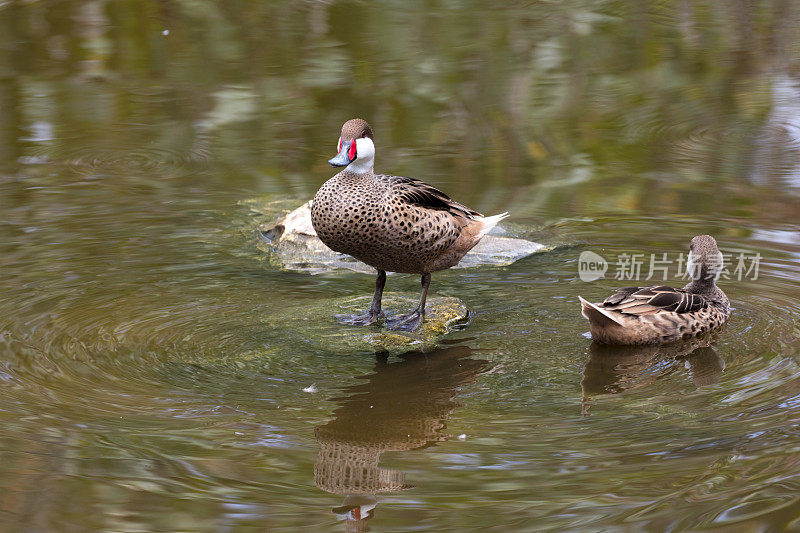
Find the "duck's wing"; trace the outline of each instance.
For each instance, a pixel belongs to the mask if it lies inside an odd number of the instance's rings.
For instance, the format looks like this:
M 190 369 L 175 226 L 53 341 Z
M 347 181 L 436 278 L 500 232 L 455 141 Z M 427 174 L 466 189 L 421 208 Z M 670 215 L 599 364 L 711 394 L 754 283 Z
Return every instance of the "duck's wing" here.
M 687 292 L 687 291 L 666 286 L 649 286 L 647 287 L 627 287 L 620 289 L 601 304 L 603 308 L 631 315 L 646 315 L 664 312 L 669 312 L 681 314 L 698 311 L 708 304 L 708 300 L 704 296 Z
M 442 210 L 471 219 L 482 216 L 481 214 L 453 200 L 446 194 L 432 186 L 418 179 L 398 176 L 380 175 L 389 182 L 392 193 L 402 201 L 412 205 L 435 210 Z

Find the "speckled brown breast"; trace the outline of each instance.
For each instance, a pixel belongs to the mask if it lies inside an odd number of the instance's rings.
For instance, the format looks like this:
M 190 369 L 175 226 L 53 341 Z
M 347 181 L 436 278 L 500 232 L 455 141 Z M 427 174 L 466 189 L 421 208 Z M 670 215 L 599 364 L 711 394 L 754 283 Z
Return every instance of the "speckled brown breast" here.
M 391 176 L 370 174 L 356 175 L 344 171 L 329 179 L 317 192 L 312 205 L 312 224 L 322 242 L 335 251 L 347 254 L 377 269 L 394 272 L 423 273 L 445 269 L 456 264 L 466 252 L 453 254 L 453 247 L 467 221 L 444 210 L 431 210 L 407 203 L 393 193 Z

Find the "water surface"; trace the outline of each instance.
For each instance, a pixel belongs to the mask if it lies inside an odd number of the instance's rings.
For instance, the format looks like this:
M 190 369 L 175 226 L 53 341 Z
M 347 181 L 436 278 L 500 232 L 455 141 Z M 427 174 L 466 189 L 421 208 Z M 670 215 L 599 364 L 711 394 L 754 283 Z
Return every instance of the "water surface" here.
M 408 530 L 679 530 L 712 527 L 757 530 L 800 527 L 800 367 L 800 106 L 800 10 L 790 2 L 719 3 L 582 1 L 491 6 L 470 2 L 409 7 L 406 2 L 71 2 L 0 3 L 0 514 L 1 529 L 39 531 Z M 379 170 L 423 178 L 483 213 L 511 212 L 506 231 L 547 244 L 551 250 L 502 267 L 453 270 L 434 275 L 432 293 L 460 297 L 474 313 L 468 328 L 451 333 L 438 351 L 389 357 L 321 342 L 316 333 L 338 297 L 368 295 L 373 279 L 348 271 L 314 276 L 277 269 L 259 247 L 255 229 L 270 218 L 247 201 L 304 203 L 327 178 L 341 122 L 356 115 L 369 119 L 375 129 Z M 600 299 L 624 280 L 580 281 L 577 257 L 590 250 L 614 262 L 622 253 L 677 257 L 700 232 L 714 235 L 725 252 L 760 256 L 759 275 L 721 281 L 735 308 L 729 326 L 713 338 L 680 347 L 612 350 L 591 344 L 576 296 Z M 413 297 L 419 282 L 414 276 L 393 276 L 387 290 Z M 366 520 L 344 519 L 350 504 L 365 504 Z M 666 282 L 684 283 L 673 266 Z

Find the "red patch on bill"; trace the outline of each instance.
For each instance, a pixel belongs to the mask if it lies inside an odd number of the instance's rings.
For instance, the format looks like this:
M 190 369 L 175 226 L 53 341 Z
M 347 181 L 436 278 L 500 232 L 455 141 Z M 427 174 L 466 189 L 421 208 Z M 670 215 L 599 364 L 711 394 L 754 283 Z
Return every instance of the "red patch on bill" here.
M 353 139 L 350 146 L 348 153 L 348 156 L 351 161 L 355 160 L 356 154 L 356 141 L 357 140 Z

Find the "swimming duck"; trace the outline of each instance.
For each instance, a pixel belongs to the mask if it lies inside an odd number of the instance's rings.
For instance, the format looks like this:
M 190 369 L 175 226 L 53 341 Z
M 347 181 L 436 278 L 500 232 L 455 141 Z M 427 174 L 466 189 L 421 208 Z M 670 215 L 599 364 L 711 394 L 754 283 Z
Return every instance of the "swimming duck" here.
M 721 327 L 730 317 L 730 307 L 728 297 L 715 284 L 722 270 L 723 258 L 714 238 L 708 235 L 700 235 L 692 239 L 686 267 L 692 281 L 681 290 L 665 286 L 623 287 L 602 302 L 591 303 L 580 297 L 583 316 L 589 320 L 592 338 L 601 343 L 630 345 L 667 343 L 682 338 L 686 339 Z
M 422 287 L 418 307 L 412 312 L 387 320 L 388 329 L 416 330 L 424 320 L 426 297 L 432 273 L 452 267 L 491 229 L 508 213 L 487 217 L 453 200 L 442 192 L 418 179 L 374 173 L 375 146 L 372 127 L 365 121 L 357 118 L 344 122 L 337 146 L 338 155 L 328 161 L 333 167 L 346 167 L 322 185 L 313 199 L 311 213 L 313 227 L 322 242 L 335 251 L 350 255 L 377 270 L 376 287 L 369 310 L 359 315 L 335 315 L 340 322 L 353 325 L 366 325 L 374 323 L 382 316 L 381 301 L 387 271 L 420 274 Z

